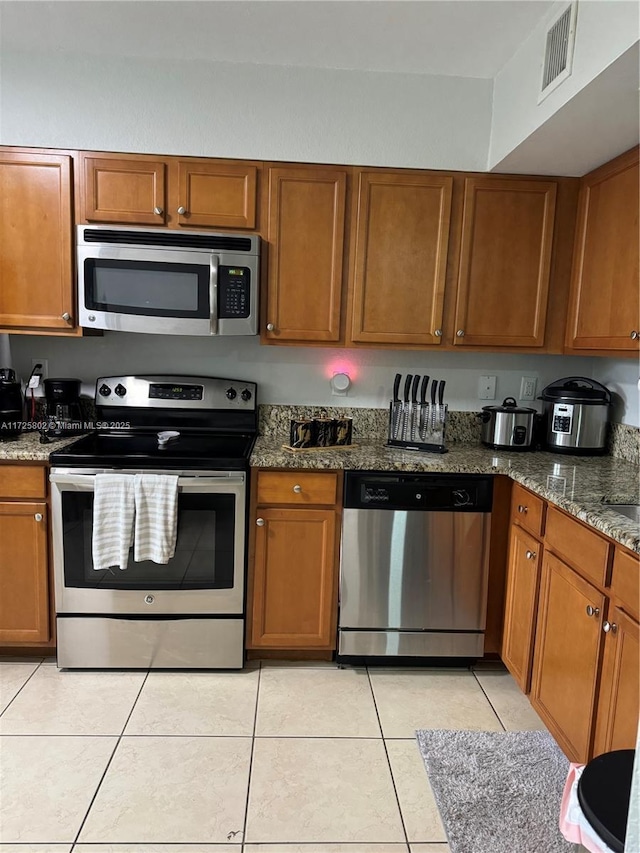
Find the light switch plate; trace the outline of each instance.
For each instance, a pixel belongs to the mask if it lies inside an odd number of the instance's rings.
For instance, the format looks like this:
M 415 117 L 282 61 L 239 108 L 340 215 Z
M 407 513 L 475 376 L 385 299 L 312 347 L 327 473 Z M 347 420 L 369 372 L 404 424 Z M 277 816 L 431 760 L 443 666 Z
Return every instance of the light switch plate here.
M 496 376 L 480 376 L 478 388 L 478 398 L 482 400 L 494 400 L 496 396 Z

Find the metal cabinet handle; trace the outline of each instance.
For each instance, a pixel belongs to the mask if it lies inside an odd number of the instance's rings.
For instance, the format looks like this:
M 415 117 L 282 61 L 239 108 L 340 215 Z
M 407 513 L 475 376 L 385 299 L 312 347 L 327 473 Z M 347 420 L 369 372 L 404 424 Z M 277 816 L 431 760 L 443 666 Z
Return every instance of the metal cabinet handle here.
M 630 334 L 630 338 L 633 340 L 637 340 L 640 336 L 640 334 L 637 330 L 633 330 Z
M 434 331 L 434 335 L 437 337 L 442 337 L 442 329 L 437 329 Z
M 265 524 L 265 520 L 262 518 L 258 518 L 256 521 L 256 525 L 260 527 L 264 526 Z
M 179 206 L 177 210 L 178 214 L 183 215 L 184 215 L 187 213 L 187 209 L 183 206 Z
M 610 632 L 614 635 L 617 631 L 617 623 L 611 623 L 608 621 L 603 622 L 603 630 L 606 634 Z
M 71 316 L 68 312 L 64 312 L 61 316 L 62 319 L 67 322 L 71 320 Z
M 43 518 L 43 514 L 41 513 L 35 513 L 34 517 L 36 522 L 42 522 Z
M 297 484 L 293 486 L 293 491 L 294 493 L 299 494 L 302 492 L 302 487 L 299 485 Z
M 156 206 L 153 211 L 155 215 L 162 215 L 163 213 L 164 212 L 162 207 Z
M 599 616 L 601 610 L 597 607 L 593 607 L 592 605 L 587 605 L 586 610 L 587 615 L 590 617 L 595 617 Z
M 274 331 L 274 324 L 270 323 L 268 323 L 266 327 L 268 331 Z
M 460 338 L 464 337 L 465 333 L 466 332 L 462 329 L 458 329 L 456 333 L 456 336 Z
M 536 552 L 529 550 L 527 550 L 525 555 L 527 559 L 532 560 L 536 559 L 537 554 Z
M 526 514 L 528 511 L 528 507 L 524 505 L 518 505 L 518 512 L 522 514 Z

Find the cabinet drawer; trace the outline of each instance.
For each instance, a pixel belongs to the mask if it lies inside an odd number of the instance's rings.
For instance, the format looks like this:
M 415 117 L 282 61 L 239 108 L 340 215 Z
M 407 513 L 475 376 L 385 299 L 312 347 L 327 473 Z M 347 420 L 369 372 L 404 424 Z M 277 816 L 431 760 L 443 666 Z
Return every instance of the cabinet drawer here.
M 579 574 L 601 586 L 605 586 L 609 551 L 609 542 L 576 520 L 553 508 L 548 507 L 545 540 L 547 547 L 576 569 Z
M 526 489 L 515 483 L 512 492 L 511 513 L 512 520 L 519 524 L 535 536 L 540 537 L 542 533 L 544 510 L 544 500 L 534 495 Z
M 638 617 L 640 613 L 639 601 L 640 597 L 640 557 L 616 547 L 614 555 L 612 578 L 611 584 L 614 594 L 626 611 Z
M 302 505 L 335 505 L 337 498 L 337 475 L 333 473 L 302 473 L 294 471 L 290 472 L 262 472 L 258 474 L 257 503 L 270 505 L 279 504 Z
M 0 498 L 44 498 L 46 494 L 46 482 L 45 478 L 46 470 L 45 466 L 38 466 L 0 465 Z

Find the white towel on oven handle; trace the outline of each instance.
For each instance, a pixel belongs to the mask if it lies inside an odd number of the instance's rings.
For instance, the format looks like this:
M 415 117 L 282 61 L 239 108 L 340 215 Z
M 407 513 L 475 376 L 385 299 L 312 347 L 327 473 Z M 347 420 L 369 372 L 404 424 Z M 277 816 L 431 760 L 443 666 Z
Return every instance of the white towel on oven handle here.
M 134 498 L 134 479 L 131 475 L 121 474 L 96 474 L 94 488 L 92 543 L 93 568 L 99 572 L 112 567 L 126 569 L 133 536 L 135 505 Z
M 176 543 L 177 527 L 178 476 L 159 474 L 135 474 L 134 479 L 135 511 L 134 544 L 134 561 L 139 562 L 150 560 L 158 564 L 166 564 L 174 556 Z

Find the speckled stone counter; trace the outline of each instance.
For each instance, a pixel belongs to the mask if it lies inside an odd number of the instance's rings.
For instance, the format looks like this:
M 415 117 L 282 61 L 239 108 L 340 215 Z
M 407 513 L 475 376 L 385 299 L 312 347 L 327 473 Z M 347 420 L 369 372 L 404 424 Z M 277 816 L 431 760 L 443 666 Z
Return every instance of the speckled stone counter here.
M 0 462 L 23 461 L 48 462 L 49 454 L 58 449 L 66 446 L 77 440 L 78 436 L 56 439 L 44 444 L 40 444 L 40 435 L 36 431 L 23 434 L 16 439 L 0 441 Z
M 488 450 L 476 444 L 452 444 L 448 453 L 439 455 L 386 448 L 381 440 L 360 443 L 351 450 L 334 450 L 292 453 L 282 449 L 282 441 L 272 436 L 260 436 L 257 441 L 251 459 L 251 467 L 313 469 L 330 469 L 504 474 L 625 546 L 640 553 L 640 531 L 636 524 L 605 503 L 639 503 L 639 467 L 622 459 L 610 457 L 571 457 L 543 452 L 513 453 Z

